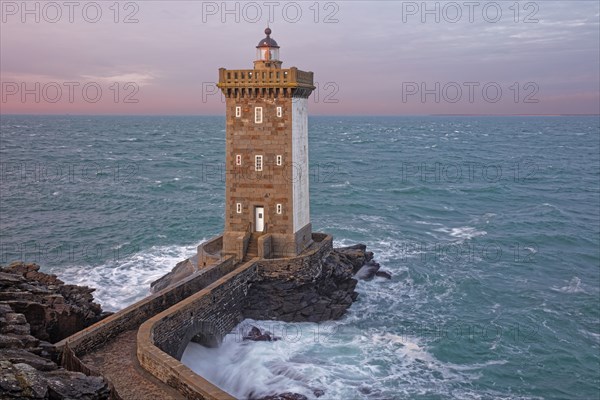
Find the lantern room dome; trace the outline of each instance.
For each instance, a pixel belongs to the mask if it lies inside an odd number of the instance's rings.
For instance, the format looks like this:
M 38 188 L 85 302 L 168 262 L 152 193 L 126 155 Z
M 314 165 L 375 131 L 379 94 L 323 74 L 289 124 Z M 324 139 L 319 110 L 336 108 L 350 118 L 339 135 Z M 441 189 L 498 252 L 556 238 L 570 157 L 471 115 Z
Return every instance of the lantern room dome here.
M 270 37 L 271 32 L 272 32 L 270 28 L 267 27 L 265 30 L 266 37 L 260 41 L 256 47 L 258 48 L 261 47 L 268 47 L 279 48 L 279 47 L 276 41 Z

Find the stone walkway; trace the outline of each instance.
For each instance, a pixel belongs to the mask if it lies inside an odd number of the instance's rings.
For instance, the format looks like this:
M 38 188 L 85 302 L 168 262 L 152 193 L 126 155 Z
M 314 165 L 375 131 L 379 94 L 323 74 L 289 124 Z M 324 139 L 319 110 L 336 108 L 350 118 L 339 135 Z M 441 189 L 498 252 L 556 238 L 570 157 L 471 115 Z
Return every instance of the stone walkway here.
M 84 355 L 81 359 L 86 365 L 95 369 L 112 382 L 120 396 L 124 400 L 177 399 L 186 399 L 179 392 L 163 383 L 143 369 L 139 364 L 136 353 L 136 342 L 137 330 L 130 330 L 122 333 L 106 345 L 88 354 Z

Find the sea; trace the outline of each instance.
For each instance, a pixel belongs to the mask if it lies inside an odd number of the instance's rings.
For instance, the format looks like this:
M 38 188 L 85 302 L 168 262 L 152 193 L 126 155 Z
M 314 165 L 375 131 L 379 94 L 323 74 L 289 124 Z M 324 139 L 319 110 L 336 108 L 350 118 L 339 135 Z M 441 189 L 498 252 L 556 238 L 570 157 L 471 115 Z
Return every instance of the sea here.
M 185 364 L 239 399 L 291 391 L 318 399 L 598 399 L 600 395 L 600 119 L 596 116 L 515 116 L 511 117 L 457 116 L 350 117 L 318 116 L 309 118 L 309 173 L 313 230 L 333 234 L 336 247 L 364 243 L 391 277 L 358 282 L 359 297 L 341 320 L 318 324 L 247 320 L 225 337 L 222 346 L 214 350 L 190 343 L 183 358 Z M 95 287 L 95 297 L 105 310 L 116 311 L 148 295 L 150 283 L 167 272 L 179 261 L 193 255 L 198 244 L 221 233 L 224 225 L 225 151 L 224 116 L 0 116 L 0 237 L 2 265 L 18 260 L 38 263 L 44 272 L 57 274 L 64 282 Z M 254 324 L 280 338 L 273 342 L 242 341 L 243 331 Z

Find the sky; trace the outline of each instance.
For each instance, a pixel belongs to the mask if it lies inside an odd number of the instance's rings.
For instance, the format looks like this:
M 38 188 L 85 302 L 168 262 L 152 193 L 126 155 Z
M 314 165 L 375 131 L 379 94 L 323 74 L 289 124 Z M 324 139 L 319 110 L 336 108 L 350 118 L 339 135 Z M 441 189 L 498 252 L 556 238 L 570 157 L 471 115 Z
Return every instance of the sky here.
M 547 114 L 600 114 L 600 1 L 416 1 L 267 1 L 245 2 L 198 1 L 0 1 L 0 69 L 2 114 L 104 114 L 215 115 L 224 113 L 224 100 L 215 87 L 219 68 L 250 69 L 267 24 L 272 28 L 272 37 L 279 43 L 283 68 L 295 67 L 314 73 L 317 88 L 308 102 L 311 115 Z

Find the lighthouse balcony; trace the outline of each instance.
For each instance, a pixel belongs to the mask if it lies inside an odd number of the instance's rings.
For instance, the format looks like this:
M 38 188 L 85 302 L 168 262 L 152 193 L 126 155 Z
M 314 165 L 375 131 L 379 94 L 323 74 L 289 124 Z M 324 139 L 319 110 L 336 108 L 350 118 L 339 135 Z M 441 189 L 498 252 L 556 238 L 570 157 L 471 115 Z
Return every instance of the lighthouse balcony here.
M 231 88 L 252 87 L 285 87 L 294 88 L 294 87 L 314 89 L 313 80 L 313 72 L 302 71 L 294 67 L 287 69 L 259 70 L 255 69 L 233 70 L 228 70 L 222 67 L 219 71 L 219 82 L 217 86 L 223 90 Z

